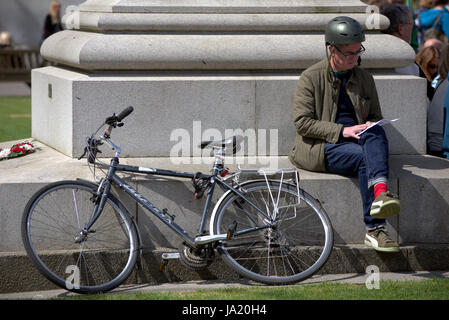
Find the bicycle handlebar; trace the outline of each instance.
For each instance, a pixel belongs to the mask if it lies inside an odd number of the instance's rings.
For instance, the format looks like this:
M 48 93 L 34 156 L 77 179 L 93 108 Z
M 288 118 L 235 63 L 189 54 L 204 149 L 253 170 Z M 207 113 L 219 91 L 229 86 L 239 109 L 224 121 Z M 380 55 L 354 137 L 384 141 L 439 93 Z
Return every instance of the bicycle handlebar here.
M 123 120 L 123 119 L 133 112 L 134 108 L 131 106 L 130 106 L 126 108 L 121 112 L 117 115 L 115 115 L 115 113 L 111 116 L 106 118 L 105 123 L 111 126 L 116 126 L 118 121 L 119 122 Z
M 130 107 L 125 108 L 123 111 L 118 114 L 120 115 L 117 115 L 117 120 L 120 121 L 121 121 L 126 117 L 134 111 L 132 110 L 134 110 L 132 106 L 128 106 Z
M 105 129 L 104 136 L 99 139 L 94 138 L 95 133 L 90 137 L 86 138 L 86 145 L 84 149 L 84 153 L 78 158 L 78 160 L 82 159 L 88 152 L 88 163 L 95 163 L 96 156 L 98 152 L 102 153 L 98 148 L 98 146 L 102 145 L 102 139 L 109 138 L 112 128 L 119 127 L 123 126 L 122 120 L 132 113 L 134 109 L 132 106 L 129 106 L 123 110 L 117 115 L 115 113 L 111 116 L 107 117 L 104 124 L 109 125 L 109 128 Z

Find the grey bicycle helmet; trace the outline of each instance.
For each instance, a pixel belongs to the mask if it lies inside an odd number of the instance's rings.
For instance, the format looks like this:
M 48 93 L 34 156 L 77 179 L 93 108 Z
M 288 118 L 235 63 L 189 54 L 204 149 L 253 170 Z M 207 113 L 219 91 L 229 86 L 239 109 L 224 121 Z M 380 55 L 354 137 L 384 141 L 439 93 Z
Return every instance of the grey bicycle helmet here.
M 365 42 L 365 34 L 363 28 L 360 23 L 352 18 L 345 16 L 339 16 L 329 21 L 326 27 L 325 34 L 325 39 L 326 45 L 350 44 L 352 43 Z

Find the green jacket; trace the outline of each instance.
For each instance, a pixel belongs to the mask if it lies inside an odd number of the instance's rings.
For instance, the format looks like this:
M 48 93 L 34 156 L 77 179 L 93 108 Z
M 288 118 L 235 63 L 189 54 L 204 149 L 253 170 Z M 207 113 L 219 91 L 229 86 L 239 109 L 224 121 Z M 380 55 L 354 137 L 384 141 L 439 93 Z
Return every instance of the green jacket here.
M 294 99 L 293 117 L 296 130 L 294 145 L 289 155 L 289 159 L 296 167 L 312 171 L 326 171 L 324 153 L 325 142 L 336 143 L 341 135 L 342 125 L 335 123 L 340 86 L 340 80 L 336 78 L 330 68 L 328 60 L 324 59 L 305 70 L 301 75 L 296 88 Z M 359 125 L 368 121 L 374 122 L 383 118 L 373 77 L 366 71 L 358 67 L 354 67 L 346 86 L 347 92 L 354 107 Z

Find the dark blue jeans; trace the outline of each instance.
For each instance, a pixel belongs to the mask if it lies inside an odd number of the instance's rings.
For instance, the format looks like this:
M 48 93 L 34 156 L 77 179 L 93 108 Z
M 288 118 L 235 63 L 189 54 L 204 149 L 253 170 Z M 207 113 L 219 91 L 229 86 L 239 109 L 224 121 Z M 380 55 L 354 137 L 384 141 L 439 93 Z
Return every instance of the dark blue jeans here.
M 388 156 L 388 141 L 382 126 L 375 126 L 362 134 L 359 140 L 342 138 L 335 144 L 325 142 L 325 161 L 327 172 L 348 176 L 354 176 L 358 175 L 359 185 L 363 206 L 363 217 L 367 229 L 371 230 L 385 225 L 385 219 L 376 219 L 370 216 L 370 209 L 371 205 L 374 200 L 374 191 L 373 187 L 376 183 L 381 182 L 387 183 L 389 173 Z

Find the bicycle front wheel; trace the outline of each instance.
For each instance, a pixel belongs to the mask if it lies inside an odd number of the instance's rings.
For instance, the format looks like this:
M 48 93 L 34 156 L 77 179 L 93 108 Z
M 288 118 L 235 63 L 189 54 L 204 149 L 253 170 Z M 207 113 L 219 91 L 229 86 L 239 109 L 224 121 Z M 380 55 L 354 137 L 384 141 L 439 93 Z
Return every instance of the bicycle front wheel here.
M 121 284 L 130 274 L 136 261 L 138 246 L 137 233 L 130 217 L 121 210 L 117 202 L 109 197 L 101 214 L 88 233 L 83 232 L 84 227 L 90 220 L 98 202 L 96 196 L 96 186 L 76 181 L 61 181 L 44 187 L 31 198 L 25 209 L 22 222 L 22 236 L 24 245 L 29 257 L 43 275 L 57 285 L 67 290 L 82 293 L 91 293 L 104 292 L 112 289 Z
M 268 183 L 262 181 L 245 184 L 242 188 L 246 200 L 231 191 L 220 203 L 218 208 L 214 211 L 211 228 L 214 234 L 226 233 L 231 225 L 237 224 L 237 228 L 232 239 L 221 242 L 217 249 L 225 263 L 242 276 L 266 284 L 284 284 L 293 283 L 306 279 L 318 271 L 325 263 L 330 255 L 333 245 L 333 233 L 331 223 L 326 213 L 315 200 L 301 189 L 297 189 L 294 185 L 272 181 Z

